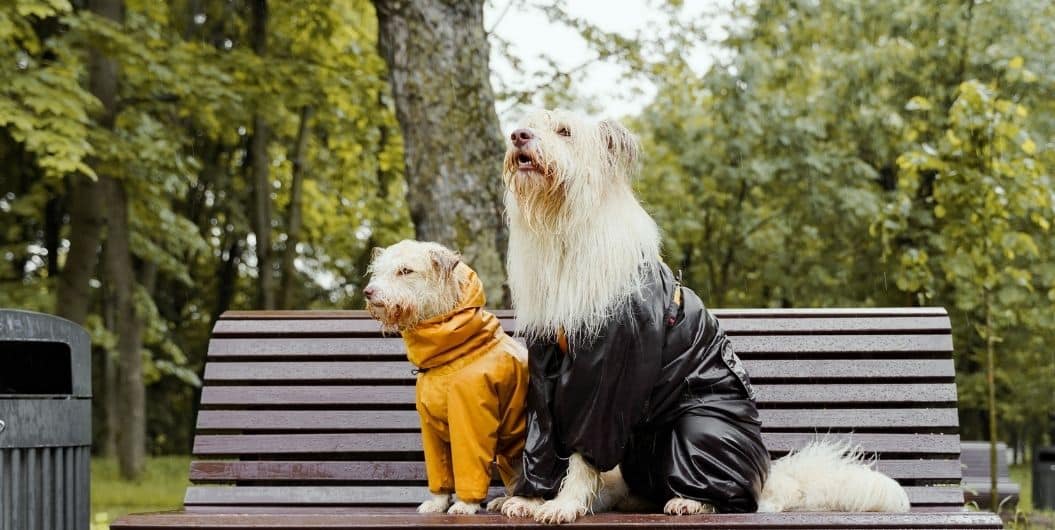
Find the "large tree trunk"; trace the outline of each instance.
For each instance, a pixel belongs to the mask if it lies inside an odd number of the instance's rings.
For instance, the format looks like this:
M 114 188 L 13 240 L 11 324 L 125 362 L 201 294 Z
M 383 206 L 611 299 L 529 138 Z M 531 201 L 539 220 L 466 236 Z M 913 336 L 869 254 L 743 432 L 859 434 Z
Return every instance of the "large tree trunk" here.
M 489 47 L 483 25 L 483 0 L 374 0 L 379 22 L 379 48 L 387 63 L 398 118 L 403 132 L 410 212 L 418 239 L 437 241 L 461 251 L 466 261 L 479 272 L 493 305 L 507 305 L 504 264 L 508 236 L 504 221 L 500 168 L 504 149 L 489 76 Z
M 121 475 L 127 479 L 137 478 L 142 472 L 145 459 L 145 390 L 142 375 L 142 324 L 134 303 L 135 275 L 131 254 L 127 196 L 122 183 L 107 176 L 100 176 L 100 185 L 104 186 L 109 209 L 105 258 L 109 284 L 113 290 L 116 330 L 119 356 L 116 381 L 117 385 L 116 414 L 118 459 Z
M 249 155 L 254 203 L 253 220 L 253 229 L 255 234 L 258 276 L 258 291 L 257 306 L 262 309 L 275 309 L 275 298 L 273 262 L 271 243 L 271 224 L 272 218 L 270 194 L 271 190 L 269 171 L 270 162 L 267 151 L 270 138 L 270 128 L 264 119 L 260 101 L 257 100 L 253 118 L 253 130 L 249 148 Z M 252 47 L 255 53 L 262 57 L 267 54 L 267 36 L 268 12 L 267 0 L 252 0 L 251 5 L 251 23 L 250 36 Z
M 107 283 L 112 290 L 114 332 L 118 335 L 118 360 L 115 378 L 107 377 L 107 384 L 116 383 L 107 401 L 116 408 L 107 413 L 114 420 L 107 422 L 117 429 L 115 438 L 121 475 L 127 479 L 134 479 L 142 473 L 145 457 L 145 391 L 142 376 L 142 325 L 134 303 L 135 278 L 132 260 L 127 196 L 122 183 L 98 169 L 99 179 L 94 187 L 102 203 L 99 210 L 106 212 L 107 235 L 104 258 Z M 115 120 L 119 75 L 118 64 L 94 50 L 91 57 L 91 90 L 102 103 L 103 111 L 100 122 L 104 127 L 112 128 Z M 123 21 L 124 0 L 91 0 L 88 7 L 92 12 L 118 22 Z
M 281 286 L 278 304 L 282 309 L 292 309 L 293 301 L 293 285 L 296 274 L 294 263 L 296 252 L 296 246 L 300 236 L 302 221 L 302 189 L 306 147 L 309 135 L 307 125 L 312 116 L 313 110 L 311 106 L 304 106 L 301 110 L 299 127 L 291 159 L 293 164 L 290 194 L 290 202 L 287 214 L 287 236 L 281 270 Z

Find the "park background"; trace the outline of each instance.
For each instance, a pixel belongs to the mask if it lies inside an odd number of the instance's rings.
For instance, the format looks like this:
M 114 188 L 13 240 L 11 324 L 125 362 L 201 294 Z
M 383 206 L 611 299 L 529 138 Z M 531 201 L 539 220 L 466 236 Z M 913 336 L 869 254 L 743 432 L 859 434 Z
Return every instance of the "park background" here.
M 439 240 L 459 249 L 482 274 L 493 307 L 506 306 L 500 168 L 505 132 L 531 107 L 567 107 L 598 117 L 618 117 L 640 136 L 644 153 L 637 191 L 664 231 L 665 259 L 713 307 L 943 306 L 949 310 L 954 328 L 963 439 L 987 439 L 992 429 L 1009 447 L 1027 511 L 1029 455 L 1055 438 L 1055 232 L 1055 188 L 1050 173 L 1055 164 L 1055 4 L 1046 0 L 551 1 L 543 0 L 296 0 L 9 0 L 0 8 L 0 305 L 59 314 L 87 327 L 94 343 L 94 504 L 100 526 L 120 513 L 178 506 L 182 497 L 207 337 L 218 315 L 227 309 L 358 308 L 370 249 L 410 237 Z

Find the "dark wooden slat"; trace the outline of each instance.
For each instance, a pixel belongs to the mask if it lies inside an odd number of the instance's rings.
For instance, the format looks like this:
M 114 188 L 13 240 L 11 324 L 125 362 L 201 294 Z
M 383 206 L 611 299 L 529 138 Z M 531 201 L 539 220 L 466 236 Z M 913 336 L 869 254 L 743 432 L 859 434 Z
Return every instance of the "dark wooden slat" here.
M 270 431 L 285 430 L 365 430 L 372 431 L 417 430 L 420 425 L 420 420 L 417 412 L 412 410 L 377 411 L 337 411 L 331 410 L 293 411 L 239 410 L 203 410 L 198 413 L 197 429 L 202 430 L 266 430 Z
M 198 486 L 192 486 L 187 489 L 184 501 L 185 505 L 204 504 L 216 505 L 220 504 L 253 505 L 295 504 L 350 505 L 362 504 L 369 505 L 415 505 L 429 497 L 427 487 L 423 486 L 243 486 L 235 488 Z M 501 489 L 492 488 L 491 496 L 501 495 Z
M 410 386 L 313 386 L 204 386 L 200 400 L 203 406 L 237 405 L 254 406 L 338 405 L 360 407 L 379 405 L 414 405 L 414 388 Z M 756 400 L 760 406 L 783 404 L 810 403 L 828 404 L 845 403 L 872 403 L 897 404 L 955 402 L 956 392 L 954 383 L 934 384 L 899 384 L 825 384 L 803 385 L 779 384 L 756 384 L 757 395 Z
M 192 461 L 190 468 L 190 480 L 197 483 L 245 481 L 272 481 L 361 482 L 365 481 L 388 482 L 425 482 L 424 463 L 409 461 L 295 461 Z M 897 480 L 943 480 L 958 483 L 960 479 L 960 466 L 957 460 L 878 460 L 875 468 Z
M 950 331 L 950 319 L 946 316 L 846 316 L 840 317 L 809 318 L 805 317 L 759 318 L 727 318 L 721 322 L 726 332 L 732 334 L 803 334 L 892 332 L 909 333 L 934 333 Z M 230 319 L 218 321 L 213 330 L 213 337 L 240 336 L 256 336 L 261 337 L 322 335 L 326 336 L 353 335 L 360 336 L 367 335 L 380 336 L 380 325 L 371 319 L 355 318 L 334 318 L 314 319 L 296 318 L 278 319 Z M 501 318 L 502 326 L 510 333 L 517 328 L 514 318 Z
M 821 318 L 831 316 L 894 316 L 947 316 L 946 309 L 939 307 L 886 307 L 884 308 L 779 308 L 709 309 L 719 318 L 768 318 L 791 317 Z M 366 310 L 273 310 L 271 311 L 227 311 L 220 316 L 222 320 L 233 319 L 371 319 Z M 497 316 L 504 318 L 513 318 L 513 310 L 502 309 L 487 309 Z
M 385 381 L 410 383 L 416 380 L 412 365 L 405 361 L 325 361 L 259 362 L 253 361 L 227 362 L 213 361 L 206 364 L 204 382 L 313 381 L 323 382 L 342 381 Z M 841 379 L 861 378 L 873 381 L 884 379 L 919 379 L 954 378 L 952 359 L 905 359 L 897 362 L 869 359 L 848 360 L 836 359 L 808 360 L 786 360 L 772 359 L 743 361 L 751 377 L 755 381 L 767 379 L 796 380 Z
M 743 353 L 762 353 L 796 357 L 803 353 L 895 353 L 918 352 L 948 353 L 952 351 L 952 340 L 949 334 L 924 335 L 759 335 L 731 336 L 730 340 L 737 351 Z M 216 338 L 210 341 L 208 354 L 210 358 L 229 357 L 253 357 L 360 356 L 366 357 L 405 356 L 405 350 L 401 338 L 296 338 Z
M 323 433 L 319 434 L 250 434 L 228 435 L 199 435 L 195 437 L 193 454 L 198 455 L 304 454 L 335 453 L 384 454 L 409 453 L 420 452 L 420 436 L 415 433 Z M 958 435 L 936 434 L 918 434 L 866 433 L 844 434 L 832 433 L 821 436 L 811 433 L 763 433 L 763 439 L 769 451 L 779 454 L 804 445 L 820 437 L 838 440 L 846 440 L 859 445 L 865 452 L 877 452 L 887 455 L 910 454 L 939 454 L 956 455 L 959 451 Z
M 213 508 L 196 507 L 184 512 L 127 515 L 111 525 L 113 530 L 149 530 L 173 528 L 195 528 L 201 530 L 228 530 L 236 528 L 258 528 L 291 530 L 332 528 L 349 529 L 421 528 L 438 529 L 461 528 L 501 528 L 540 527 L 529 519 L 512 519 L 494 514 L 477 514 L 472 516 L 422 515 L 414 513 L 411 508 L 398 509 L 368 508 L 345 509 L 337 508 L 317 508 L 296 512 L 294 508 L 275 508 L 246 509 L 249 514 L 206 513 Z M 570 527 L 587 529 L 626 528 L 698 528 L 771 530 L 775 528 L 808 529 L 846 528 L 851 529 L 998 529 L 1004 527 L 999 517 L 991 513 L 955 511 L 948 509 L 944 512 L 926 512 L 903 514 L 842 513 L 722 514 L 671 517 L 660 514 L 631 514 L 609 513 L 585 516 Z M 295 513 L 265 513 L 284 510 Z M 219 510 L 231 510 L 220 506 Z
M 376 505 L 414 505 L 429 497 L 426 486 L 241 486 L 236 488 L 200 486 L 191 486 L 187 490 L 184 502 L 188 505 L 202 504 L 261 505 L 290 504 L 353 505 L 357 504 Z M 905 487 L 911 504 L 963 504 L 962 490 L 956 487 Z M 493 488 L 492 495 L 501 495 L 501 489 Z
M 212 430 L 275 431 L 282 430 L 299 431 L 374 430 L 378 431 L 415 430 L 420 426 L 417 412 L 409 410 L 363 411 L 331 410 L 201 410 L 198 415 L 197 429 Z M 893 409 L 765 409 L 759 410 L 764 429 L 814 429 L 824 433 L 830 429 L 888 429 L 892 430 L 947 429 L 953 433 L 958 425 L 957 410 L 951 406 L 946 408 Z
M 882 428 L 905 429 L 925 427 L 930 428 L 947 428 L 955 430 L 959 426 L 957 409 L 951 406 L 947 408 L 894 409 L 763 409 L 759 411 L 763 428 L 814 428 L 822 432 L 832 428 L 878 429 Z

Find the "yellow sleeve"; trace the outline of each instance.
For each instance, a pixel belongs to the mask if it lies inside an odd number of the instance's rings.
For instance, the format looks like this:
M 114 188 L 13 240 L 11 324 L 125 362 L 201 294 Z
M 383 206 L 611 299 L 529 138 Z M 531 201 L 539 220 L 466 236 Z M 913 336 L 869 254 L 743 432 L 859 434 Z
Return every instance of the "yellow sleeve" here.
M 448 402 L 448 415 L 456 492 L 459 500 L 469 503 L 479 503 L 485 499 L 492 475 L 491 466 L 495 456 L 497 441 L 497 433 L 500 421 L 499 413 L 500 399 L 487 377 L 481 374 L 471 379 L 460 381 L 451 387 Z
M 440 433 L 433 427 L 431 422 L 422 413 L 421 430 L 428 486 L 429 492 L 435 494 L 450 493 L 454 491 L 454 477 L 452 471 L 451 449 L 449 444 L 441 438 Z

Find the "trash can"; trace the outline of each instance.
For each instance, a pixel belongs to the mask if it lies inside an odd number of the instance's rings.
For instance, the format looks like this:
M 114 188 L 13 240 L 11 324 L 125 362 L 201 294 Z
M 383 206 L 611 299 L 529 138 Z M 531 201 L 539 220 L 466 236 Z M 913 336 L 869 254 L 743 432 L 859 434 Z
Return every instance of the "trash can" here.
M 91 391 L 90 338 L 85 330 L 69 321 L 54 316 L 24 311 L 0 309 L 0 530 L 87 530 L 89 526 L 91 415 Z
M 1055 446 L 1038 448 L 1034 456 L 1032 475 L 1032 502 L 1034 509 L 1055 510 Z

